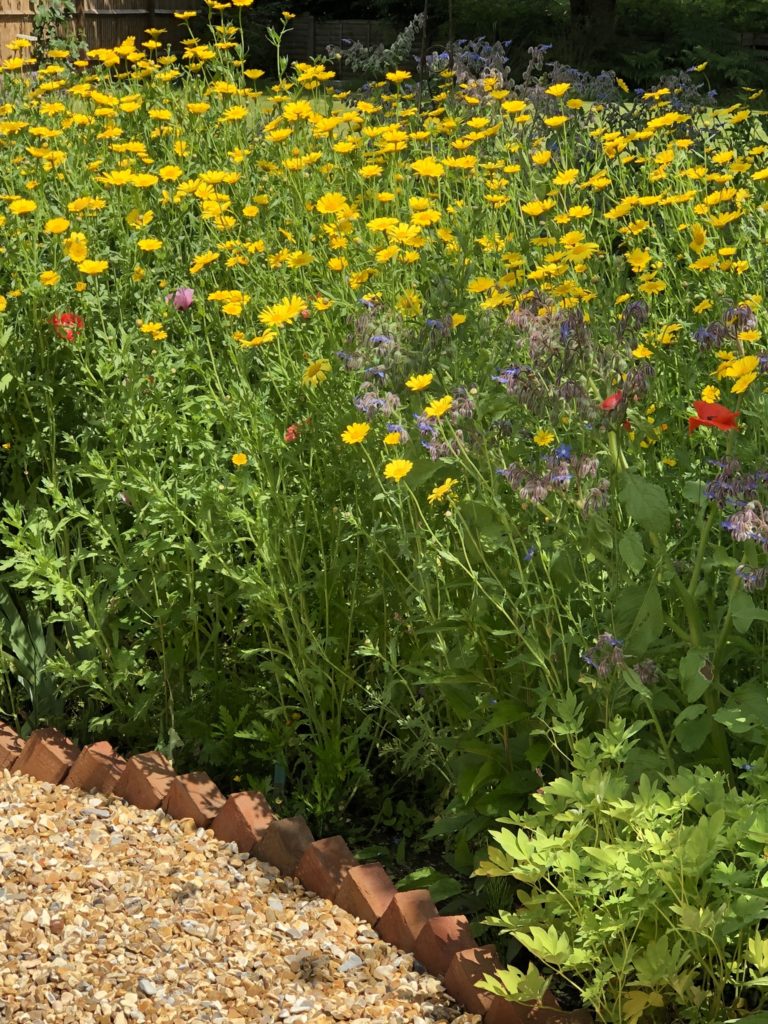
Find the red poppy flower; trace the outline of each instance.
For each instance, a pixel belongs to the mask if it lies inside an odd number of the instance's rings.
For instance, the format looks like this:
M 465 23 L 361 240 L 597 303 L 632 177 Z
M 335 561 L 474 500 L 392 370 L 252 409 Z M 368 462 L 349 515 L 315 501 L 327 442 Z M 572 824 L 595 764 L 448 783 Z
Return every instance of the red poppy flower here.
M 286 443 L 290 443 L 296 441 L 299 436 L 299 426 L 295 423 L 288 426 L 288 427 L 284 432 L 283 438 Z
M 611 411 L 615 409 L 623 399 L 623 391 L 620 389 L 603 400 L 600 407 L 604 410 Z
M 79 315 L 72 313 L 55 314 L 51 320 L 55 332 L 57 336 L 71 342 L 79 332 L 83 330 L 84 326 L 84 321 Z
M 701 426 L 712 427 L 722 430 L 738 430 L 737 420 L 741 413 L 731 410 L 724 406 L 717 403 L 708 403 L 701 401 L 694 401 L 693 404 L 697 414 L 695 417 L 689 417 L 689 434 Z

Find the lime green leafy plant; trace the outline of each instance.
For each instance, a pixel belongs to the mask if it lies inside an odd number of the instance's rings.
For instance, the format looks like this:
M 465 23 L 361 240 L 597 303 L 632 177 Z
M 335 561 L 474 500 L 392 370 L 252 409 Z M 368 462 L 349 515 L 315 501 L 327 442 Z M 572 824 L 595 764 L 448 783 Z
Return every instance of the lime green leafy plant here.
M 480 986 L 511 1000 L 540 998 L 556 974 L 578 987 L 584 1003 L 606 1024 L 636 1024 L 640 1021 L 716 1022 L 763 1007 L 768 967 L 768 942 L 760 931 L 768 912 L 768 813 L 765 806 L 768 778 L 764 761 L 742 766 L 742 785 L 735 789 L 723 774 L 704 767 L 686 768 L 653 781 L 644 773 L 635 787 L 622 767 L 640 726 L 616 718 L 602 734 L 575 742 L 572 774 L 551 781 L 535 794 L 538 810 L 501 819 L 502 828 L 491 833 L 495 842 L 475 873 L 482 876 L 513 878 L 521 882 L 515 911 L 502 910 L 487 921 L 520 942 L 533 958 L 526 974 L 514 965 Z

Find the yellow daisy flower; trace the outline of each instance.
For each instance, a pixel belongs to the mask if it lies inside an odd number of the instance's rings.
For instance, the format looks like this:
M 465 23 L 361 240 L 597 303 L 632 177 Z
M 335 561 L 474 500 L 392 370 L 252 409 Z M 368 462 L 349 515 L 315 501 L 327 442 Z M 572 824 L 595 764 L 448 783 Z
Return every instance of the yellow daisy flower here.
M 388 479 L 398 482 L 404 478 L 413 468 L 413 464 L 410 460 L 400 459 L 389 461 L 384 468 L 384 476 Z
M 358 444 L 364 441 L 370 431 L 370 425 L 366 423 L 356 422 L 347 426 L 341 435 L 341 439 L 347 444 Z

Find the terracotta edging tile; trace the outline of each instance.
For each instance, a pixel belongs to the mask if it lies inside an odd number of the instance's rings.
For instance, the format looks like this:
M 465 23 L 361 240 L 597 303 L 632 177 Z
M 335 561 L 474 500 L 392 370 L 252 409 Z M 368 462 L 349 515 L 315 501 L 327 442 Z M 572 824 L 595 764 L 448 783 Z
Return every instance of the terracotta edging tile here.
M 10 769 L 21 754 L 24 747 L 24 742 L 10 725 L 0 722 L 0 772 L 4 769 Z
M 350 868 L 343 879 L 334 900 L 338 906 L 355 916 L 375 926 L 397 893 L 394 884 L 379 863 L 369 863 Z
M 357 866 L 358 862 L 342 837 L 337 835 L 312 842 L 306 849 L 296 867 L 296 874 L 304 887 L 331 901 L 335 899 L 341 883 L 351 867 Z
M 494 944 L 457 951 L 452 956 L 443 981 L 445 989 L 456 1001 L 465 1006 L 470 1012 L 484 1014 L 488 1011 L 494 998 L 490 993 L 475 988 L 475 983 L 482 980 L 485 974 L 494 974 L 502 967 Z
M 164 811 L 175 819 L 191 818 L 198 827 L 208 828 L 227 801 L 217 786 L 205 772 L 192 772 L 174 778 L 161 805 Z
M 160 807 L 167 794 L 175 774 L 167 758 L 157 750 L 132 756 L 128 761 L 126 768 L 113 790 L 113 795 L 121 797 L 134 806 L 143 809 L 154 810 Z
M 308 846 L 314 841 L 314 837 L 308 827 L 304 818 L 299 816 L 289 818 L 274 819 L 253 848 L 253 853 L 258 859 L 267 861 L 279 869 L 284 875 L 293 876 L 300 860 Z
M 446 973 L 452 957 L 455 952 L 477 946 L 465 915 L 455 916 L 439 916 L 429 919 L 424 925 L 418 935 L 413 952 L 416 959 L 430 972 L 440 976 Z
M 62 782 L 79 755 L 79 747 L 55 728 L 45 727 L 34 731 L 27 740 L 20 755 L 13 764 L 13 771 L 25 774 L 42 781 L 57 784 Z
M 375 927 L 381 939 L 415 956 L 430 971 L 442 977 L 445 989 L 463 1009 L 483 1015 L 484 1024 L 595 1024 L 589 1010 L 563 1011 L 549 991 L 540 1004 L 509 1002 L 474 987 L 487 974 L 495 974 L 501 967 L 495 945 L 477 946 L 465 915 L 441 916 L 427 889 L 400 892 L 379 863 L 359 864 L 341 835 L 315 840 L 303 817 L 276 818 L 262 793 L 239 791 L 225 797 L 205 772 L 192 772 L 177 777 L 169 760 L 157 750 L 122 759 L 106 740 L 88 745 L 83 751 L 54 728 L 37 729 L 25 743 L 8 724 L 0 722 L 0 771 L 12 768 L 44 781 L 53 782 L 114 795 L 141 809 L 155 810 L 162 806 L 171 817 L 191 817 L 199 826 L 209 827 L 221 842 L 234 842 L 238 848 L 276 867 L 284 875 L 297 875 L 303 886 Z
M 235 842 L 241 852 L 250 853 L 257 841 L 261 839 L 274 818 L 274 814 L 264 796 L 258 791 L 242 791 L 230 795 L 212 823 L 211 828 L 215 835 L 223 842 Z
M 384 913 L 375 926 L 377 932 L 382 939 L 407 952 L 413 953 L 417 938 L 422 928 L 430 918 L 438 916 L 438 911 L 427 888 L 396 893 Z
M 84 747 L 66 778 L 65 784 L 88 792 L 95 790 L 107 795 L 112 793 L 127 764 L 126 760 L 115 752 L 110 743 L 106 741 L 100 741 Z

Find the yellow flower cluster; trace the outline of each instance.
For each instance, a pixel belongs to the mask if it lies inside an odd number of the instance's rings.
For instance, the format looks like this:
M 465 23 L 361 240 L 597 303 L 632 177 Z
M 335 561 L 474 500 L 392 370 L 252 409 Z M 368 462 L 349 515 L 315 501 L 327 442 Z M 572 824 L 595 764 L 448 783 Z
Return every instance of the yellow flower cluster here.
M 21 255 L 0 302 L 1 314 L 12 292 L 66 307 L 80 292 L 117 290 L 120 303 L 139 302 L 138 332 L 165 341 L 176 321 L 164 293 L 193 278 L 202 295 L 201 337 L 226 336 L 236 357 L 262 371 L 273 359 L 281 365 L 281 386 L 300 381 L 305 400 L 320 401 L 335 388 L 331 357 L 350 319 L 362 306 L 386 308 L 403 334 L 431 330 L 460 341 L 464 323 L 490 335 L 533 298 L 554 315 L 578 307 L 601 330 L 610 331 L 637 299 L 649 304 L 649 322 L 627 348 L 627 362 L 670 359 L 724 295 L 760 311 L 763 241 L 755 227 L 768 213 L 768 148 L 753 121 L 750 92 L 744 102 L 702 112 L 703 143 L 669 87 L 644 94 L 630 124 L 618 129 L 600 104 L 584 103 L 568 82 L 550 82 L 535 101 L 491 76 L 481 83 L 454 83 L 450 71 L 430 100 L 414 103 L 410 72 L 390 71 L 363 100 L 333 88 L 334 71 L 322 63 L 294 63 L 284 81 L 262 89 L 263 70 L 246 67 L 236 27 L 214 23 L 207 41 L 190 35 L 176 57 L 156 29 L 70 62 L 55 49 L 38 65 L 20 40 L 0 68 L 14 100 L 0 104 L 1 220 L 7 250 Z M 736 395 L 745 392 L 761 373 L 761 359 L 748 348 L 763 336 L 759 327 L 731 331 L 710 372 Z M 415 412 L 447 436 L 457 415 L 457 391 L 431 397 Z M 418 395 L 443 379 L 437 360 L 434 371 L 413 373 L 401 382 L 401 396 L 421 405 Z M 340 435 L 345 445 L 362 445 L 372 428 L 369 422 L 353 422 Z M 400 483 L 415 465 L 406 457 L 385 463 L 384 478 Z M 555 444 L 555 431 L 545 424 L 527 436 L 542 449 Z M 430 505 L 450 496 L 458 481 L 450 476 L 429 495 Z M 381 432 L 386 449 L 408 446 L 400 428 Z M 252 0 L 205 0 L 212 11 L 249 6 Z M 702 393 L 708 402 L 720 390 L 708 382 Z M 188 24 L 195 11 L 178 11 L 175 19 Z

